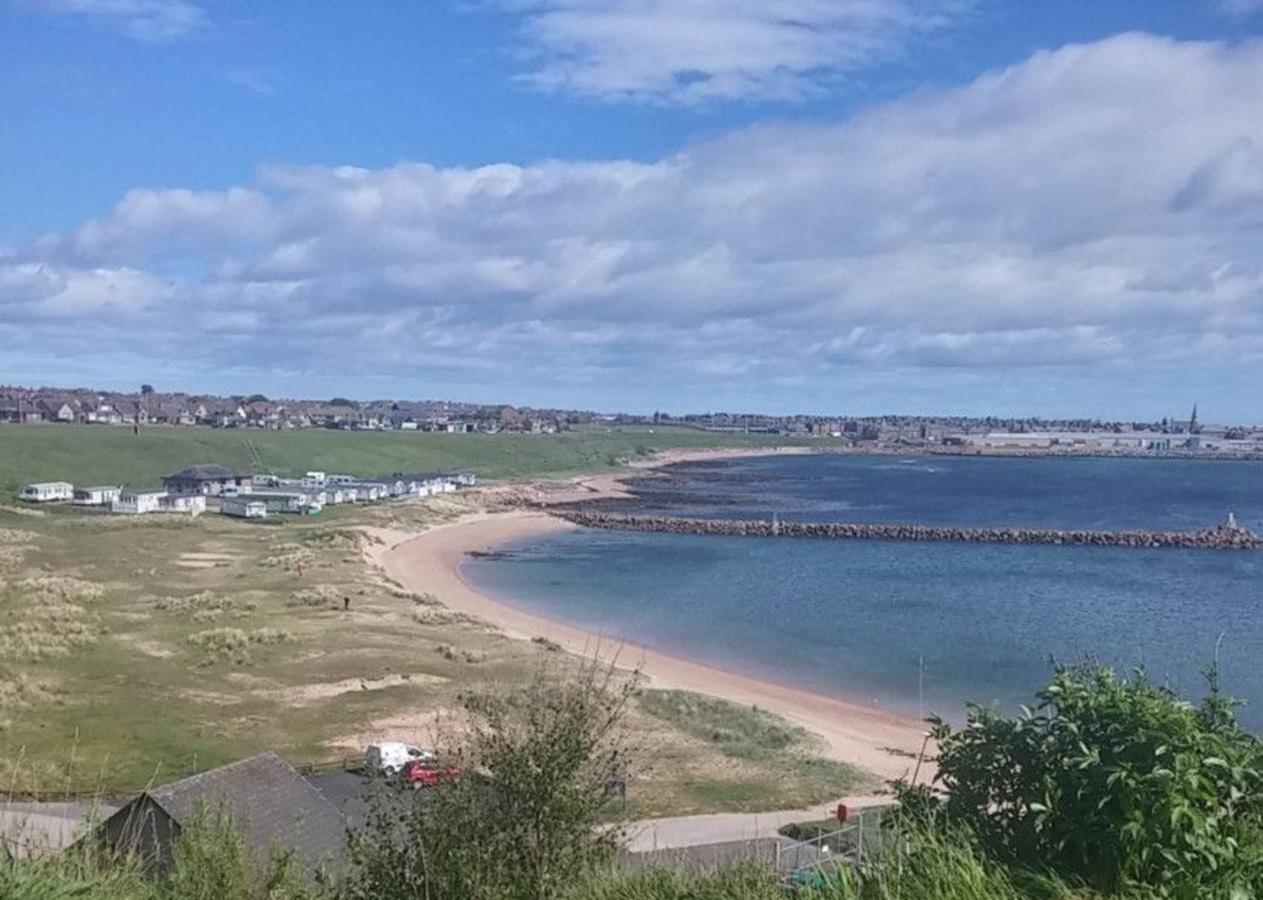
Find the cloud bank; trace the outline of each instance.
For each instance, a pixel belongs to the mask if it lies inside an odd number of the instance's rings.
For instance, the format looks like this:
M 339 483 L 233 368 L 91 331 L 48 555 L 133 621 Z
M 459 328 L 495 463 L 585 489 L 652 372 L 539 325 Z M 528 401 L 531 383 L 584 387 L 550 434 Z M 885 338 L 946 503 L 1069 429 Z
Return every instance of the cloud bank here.
M 384 168 L 269 166 L 252 183 L 217 191 L 137 188 L 102 217 L 0 254 L 0 341 L 56 354 L 99 354 L 105 367 L 112 345 L 174 365 L 296 371 L 442 385 L 447 392 L 509 395 L 521 384 L 547 384 L 616 397 L 681 385 L 739 391 L 791 409 L 883 372 L 913 372 L 922 384 L 973 372 L 996 384 L 1038 367 L 1122 382 L 1162 371 L 1194 379 L 1214 366 L 1256 367 L 1263 362 L 1263 119 L 1258 113 L 1263 44 L 1186 43 L 1135 34 L 1047 52 L 953 90 L 911 97 L 830 125 L 767 125 L 746 129 L 649 163 L 614 160 L 443 169 L 415 162 Z

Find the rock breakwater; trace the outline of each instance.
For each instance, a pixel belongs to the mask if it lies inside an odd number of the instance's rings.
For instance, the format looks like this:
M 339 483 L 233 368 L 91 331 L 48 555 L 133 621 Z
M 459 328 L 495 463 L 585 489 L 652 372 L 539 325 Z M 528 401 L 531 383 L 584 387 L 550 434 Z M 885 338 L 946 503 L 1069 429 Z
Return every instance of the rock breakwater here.
M 707 519 L 633 515 L 574 509 L 553 513 L 577 525 L 591 528 L 684 534 L 767 537 L 823 538 L 827 539 L 985 543 L 1142 548 L 1233 550 L 1263 550 L 1263 539 L 1231 518 L 1224 524 L 1197 532 L 1148 531 L 1103 531 L 1060 529 L 961 527 L 906 524 L 832 523 Z

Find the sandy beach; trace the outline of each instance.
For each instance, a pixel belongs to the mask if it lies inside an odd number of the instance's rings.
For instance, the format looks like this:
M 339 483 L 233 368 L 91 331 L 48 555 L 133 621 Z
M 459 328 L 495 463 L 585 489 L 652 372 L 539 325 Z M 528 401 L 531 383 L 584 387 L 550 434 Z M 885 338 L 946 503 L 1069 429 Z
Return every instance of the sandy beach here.
M 821 736 L 829 756 L 861 766 L 885 780 L 910 774 L 923 743 L 925 727 L 921 722 L 865 706 L 716 669 L 629 643 L 616 641 L 517 609 L 474 588 L 461 577 L 460 567 L 468 552 L 490 550 L 505 543 L 574 527 L 543 512 L 518 510 L 475 514 L 418 534 L 383 530 L 376 533 L 380 541 L 370 552 L 371 560 L 407 589 L 432 593 L 451 608 L 490 622 L 513 636 L 546 638 L 575 654 L 614 662 L 628 669 L 639 668 L 653 686 L 692 691 L 766 709 Z M 596 494 L 604 488 L 618 490 L 616 485 L 591 485 L 584 489 Z

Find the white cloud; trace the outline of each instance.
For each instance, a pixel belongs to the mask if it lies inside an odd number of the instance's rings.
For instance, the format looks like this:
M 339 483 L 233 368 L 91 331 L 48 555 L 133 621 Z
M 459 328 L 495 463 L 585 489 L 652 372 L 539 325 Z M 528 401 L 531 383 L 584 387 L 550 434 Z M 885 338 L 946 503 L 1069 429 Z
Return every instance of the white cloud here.
M 562 384 L 564 392 L 653 390 L 678 398 L 689 384 L 752 393 L 780 390 L 784 407 L 882 373 L 985 372 L 1000 386 L 1038 369 L 1045 384 L 1091 372 L 1116 385 L 1192 377 L 1217 365 L 1249 371 L 1263 363 L 1263 124 L 1254 87 L 1263 79 L 1263 44 L 1184 43 L 1141 35 L 1044 52 L 957 90 L 918 94 L 831 125 L 766 125 L 736 132 L 655 162 L 606 161 L 444 168 L 412 163 L 385 168 L 270 167 L 252 184 L 216 191 L 136 189 L 103 217 L 0 258 L 0 325 L 26 323 L 33 345 L 55 349 L 71 340 L 59 315 L 107 341 L 141 330 L 161 358 L 217 366 L 310 369 L 350 379 L 387 376 L 447 385 L 446 392 L 505 396 L 521 385 Z
M 183 38 L 207 25 L 207 18 L 203 8 L 189 0 L 26 0 L 30 4 L 53 13 L 80 16 L 102 22 L 117 28 L 130 37 L 138 40 L 155 43 L 164 43 Z
M 275 74 L 271 70 L 261 67 L 239 67 L 226 70 L 222 74 L 224 80 L 254 94 L 265 97 L 270 97 L 276 93 L 277 85 Z
M 1263 0 L 1216 0 L 1219 10 L 1228 16 L 1238 18 L 1247 17 L 1263 11 Z
M 533 69 L 523 78 L 540 88 L 573 92 L 602 99 L 684 103 L 738 99 L 793 101 L 826 91 L 844 74 L 899 56 L 912 40 L 953 25 L 974 5 L 974 0 L 739 0 L 505 0 L 511 8 L 524 12 L 523 34 Z

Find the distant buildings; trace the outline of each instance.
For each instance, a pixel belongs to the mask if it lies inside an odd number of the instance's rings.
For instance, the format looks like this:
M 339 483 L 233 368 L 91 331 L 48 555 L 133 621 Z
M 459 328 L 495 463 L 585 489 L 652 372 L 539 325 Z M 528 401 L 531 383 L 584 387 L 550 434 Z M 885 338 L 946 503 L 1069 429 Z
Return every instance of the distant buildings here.
M 252 476 L 239 474 L 223 466 L 216 464 L 200 464 L 187 467 L 162 479 L 164 487 L 173 494 L 200 494 L 204 496 L 218 496 L 226 491 L 250 485 Z
M 115 486 L 89 487 L 75 488 L 73 492 L 73 504 L 81 506 L 109 506 L 121 496 L 122 488 Z
M 262 501 L 253 499 L 249 493 L 240 495 L 223 497 L 220 502 L 220 512 L 225 515 L 238 518 L 251 519 L 267 518 L 268 512 L 267 505 Z
M 167 491 L 136 491 L 125 488 L 112 503 L 112 511 L 117 514 L 132 515 L 140 515 L 160 512 L 164 501 L 168 496 Z
M 169 393 L 131 393 L 101 392 L 83 389 L 0 387 L 0 424 L 48 423 L 129 426 L 202 426 L 222 428 L 257 428 L 277 430 L 320 428 L 326 429 L 456 433 L 495 433 L 500 432 L 553 433 L 596 418 L 592 413 L 521 409 L 500 405 L 465 404 L 436 401 L 380 401 L 358 402 L 340 398 L 329 401 L 295 400 L 271 400 L 257 395 L 249 397 L 223 397 Z
M 242 397 L 179 394 L 98 392 L 84 389 L 0 387 L 0 425 L 41 422 L 132 427 L 197 426 L 233 429 L 322 429 L 467 434 L 551 434 L 577 428 L 642 428 L 651 434 L 658 428 L 726 434 L 779 436 L 800 441 L 831 441 L 840 446 L 891 451 L 963 447 L 1020 448 L 1056 435 L 1058 453 L 1077 444 L 1111 446 L 1121 451 L 1130 443 L 1145 444 L 1147 450 L 1263 454 L 1263 425 L 1222 427 L 1201 422 L 1196 405 L 1187 419 L 1183 414 L 1153 422 L 1119 422 L 1085 418 L 987 417 L 901 415 L 857 416 L 715 412 L 685 414 L 603 414 L 594 412 L 431 401 L 273 400 L 257 395 Z M 192 484 L 168 487 L 175 493 L 194 491 Z M 213 484 L 202 493 L 216 496 Z
M 197 516 L 203 513 L 207 508 L 205 495 L 174 495 L 164 490 L 137 490 L 123 489 L 117 498 L 111 504 L 111 511 L 116 514 L 127 515 L 141 515 L 157 513 L 168 513 Z
M 67 501 L 72 499 L 74 494 L 74 486 L 66 482 L 43 482 L 24 485 L 18 493 L 19 498 L 25 501 L 38 503 Z

